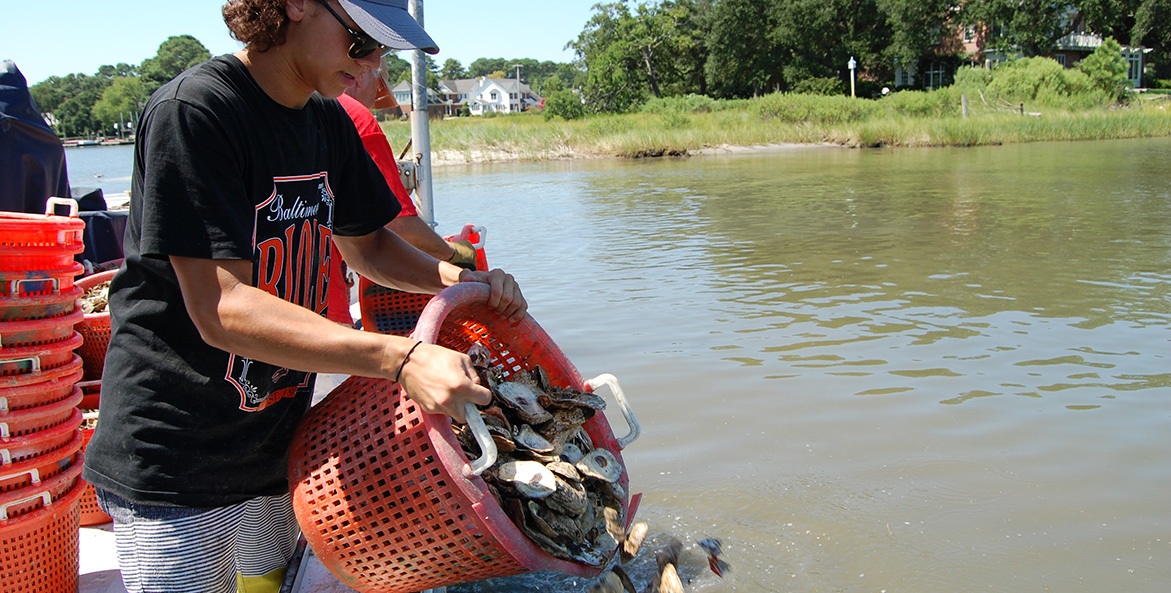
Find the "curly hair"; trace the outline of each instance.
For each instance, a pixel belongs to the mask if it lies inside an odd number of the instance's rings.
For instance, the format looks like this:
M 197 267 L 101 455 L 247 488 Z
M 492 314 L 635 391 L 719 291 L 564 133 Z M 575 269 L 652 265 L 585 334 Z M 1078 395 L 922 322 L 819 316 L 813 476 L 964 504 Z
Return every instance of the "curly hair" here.
M 234 38 L 261 51 L 266 51 L 270 48 L 284 44 L 289 21 L 286 11 L 286 0 L 228 0 L 221 9 L 224 21 Z

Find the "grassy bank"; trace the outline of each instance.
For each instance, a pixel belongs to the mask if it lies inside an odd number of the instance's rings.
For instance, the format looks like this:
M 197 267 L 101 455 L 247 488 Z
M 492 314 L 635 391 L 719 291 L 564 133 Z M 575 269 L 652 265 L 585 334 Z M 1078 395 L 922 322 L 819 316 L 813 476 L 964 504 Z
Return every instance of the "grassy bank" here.
M 1035 104 L 993 105 L 969 97 L 969 117 L 962 117 L 960 93 L 938 93 L 926 101 L 923 94 L 872 100 L 801 95 L 774 95 L 741 101 L 673 100 L 650 106 L 639 114 L 591 115 L 579 120 L 546 119 L 535 113 L 489 118 L 453 118 L 431 122 L 432 149 L 440 160 L 471 162 L 596 157 L 634 157 L 690 154 L 714 148 L 794 143 L 805 144 L 830 143 L 853 147 L 896 146 L 972 146 L 1027 142 L 1171 136 L 1171 102 L 1163 97 L 1135 99 L 1125 106 L 1070 110 Z M 394 147 L 403 147 L 411 132 L 408 123 L 395 122 L 383 124 Z

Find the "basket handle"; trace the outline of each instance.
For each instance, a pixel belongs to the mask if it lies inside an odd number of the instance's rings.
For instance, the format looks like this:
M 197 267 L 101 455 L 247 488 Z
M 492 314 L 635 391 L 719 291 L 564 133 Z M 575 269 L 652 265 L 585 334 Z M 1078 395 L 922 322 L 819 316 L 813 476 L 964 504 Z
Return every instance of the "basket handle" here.
M 47 489 L 31 496 L 22 499 L 0 504 L 0 521 L 8 520 L 8 508 L 41 498 L 43 507 L 49 507 L 52 503 L 52 495 Z
M 614 375 L 605 373 L 585 382 L 586 386 L 595 391 L 599 385 L 607 385 L 617 401 L 629 428 L 628 434 L 617 439 L 618 447 L 624 449 L 641 435 L 641 427 L 628 403 L 624 393 Z
M 60 292 L 59 285 L 59 278 L 54 277 L 52 278 L 25 278 L 15 279 L 10 282 L 9 296 L 15 297 L 19 296 L 21 284 L 29 283 L 36 283 L 51 282 L 52 286 L 52 292 L 56 293 Z
M 31 373 L 37 373 L 41 372 L 41 362 L 40 357 L 35 355 L 27 357 L 11 359 L 0 359 L 0 363 L 8 363 L 6 364 L 29 362 L 31 366 Z
M 73 218 L 77 218 L 79 207 L 77 201 L 71 198 L 55 197 L 49 197 L 46 202 L 46 216 L 55 216 L 56 206 L 65 206 L 69 208 L 69 212 L 68 217 Z
M 481 226 L 473 226 L 471 229 L 471 233 L 477 234 L 479 238 L 478 242 L 472 244 L 473 248 L 478 250 L 483 248 L 486 242 L 486 235 L 487 231 L 485 227 Z
M 465 416 L 467 424 L 480 447 L 482 454 L 478 459 L 470 463 L 469 470 L 472 475 L 478 476 L 494 464 L 497 458 L 497 450 L 494 442 L 479 412 L 474 403 L 468 402 L 465 405 Z
M 8 475 L 0 476 L 0 481 L 7 480 L 25 475 L 29 475 L 31 485 L 35 485 L 40 484 L 41 481 L 39 469 L 34 467 L 23 471 Z

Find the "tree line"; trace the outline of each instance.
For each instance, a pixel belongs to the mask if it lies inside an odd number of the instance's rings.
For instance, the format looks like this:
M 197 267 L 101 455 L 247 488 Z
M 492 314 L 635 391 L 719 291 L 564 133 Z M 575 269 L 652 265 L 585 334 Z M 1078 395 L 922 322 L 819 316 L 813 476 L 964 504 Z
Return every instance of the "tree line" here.
M 161 44 L 155 57 L 147 59 L 137 66 L 124 63 L 102 66 L 93 76 L 77 73 L 61 77 L 52 76 L 29 89 L 40 112 L 44 113 L 59 135 L 66 138 L 104 136 L 112 137 L 134 128 L 140 113 L 151 93 L 186 69 L 210 58 L 211 54 L 203 44 L 190 35 L 170 37 Z
M 1158 78 L 1171 78 L 1171 26 L 1171 0 L 1082 0 L 1070 2 L 1035 0 L 669 0 L 637 2 L 624 0 L 594 5 L 594 13 L 577 39 L 569 43 L 586 78 L 580 94 L 586 111 L 606 112 L 631 110 L 652 97 L 694 94 L 718 98 L 745 98 L 778 91 L 797 92 L 848 93 L 849 61 L 854 58 L 863 97 L 885 86 L 894 88 L 895 68 L 924 71 L 924 66 L 940 64 L 952 71 L 970 59 L 959 44 L 942 43 L 966 30 L 980 33 L 985 42 L 984 51 L 1028 58 L 1049 53 L 1058 39 L 1077 30 L 1086 30 L 1130 44 L 1152 49 L 1147 58 Z

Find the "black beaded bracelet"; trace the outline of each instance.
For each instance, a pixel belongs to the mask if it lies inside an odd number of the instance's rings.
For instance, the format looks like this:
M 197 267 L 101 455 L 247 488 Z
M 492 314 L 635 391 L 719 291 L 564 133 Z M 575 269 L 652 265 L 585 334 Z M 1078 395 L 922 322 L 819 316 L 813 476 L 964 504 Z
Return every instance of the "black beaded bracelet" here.
M 396 374 L 395 381 L 397 384 L 401 376 L 402 371 L 410 357 L 417 347 L 423 343 L 422 341 L 417 341 L 408 351 L 405 356 L 404 356 Z

